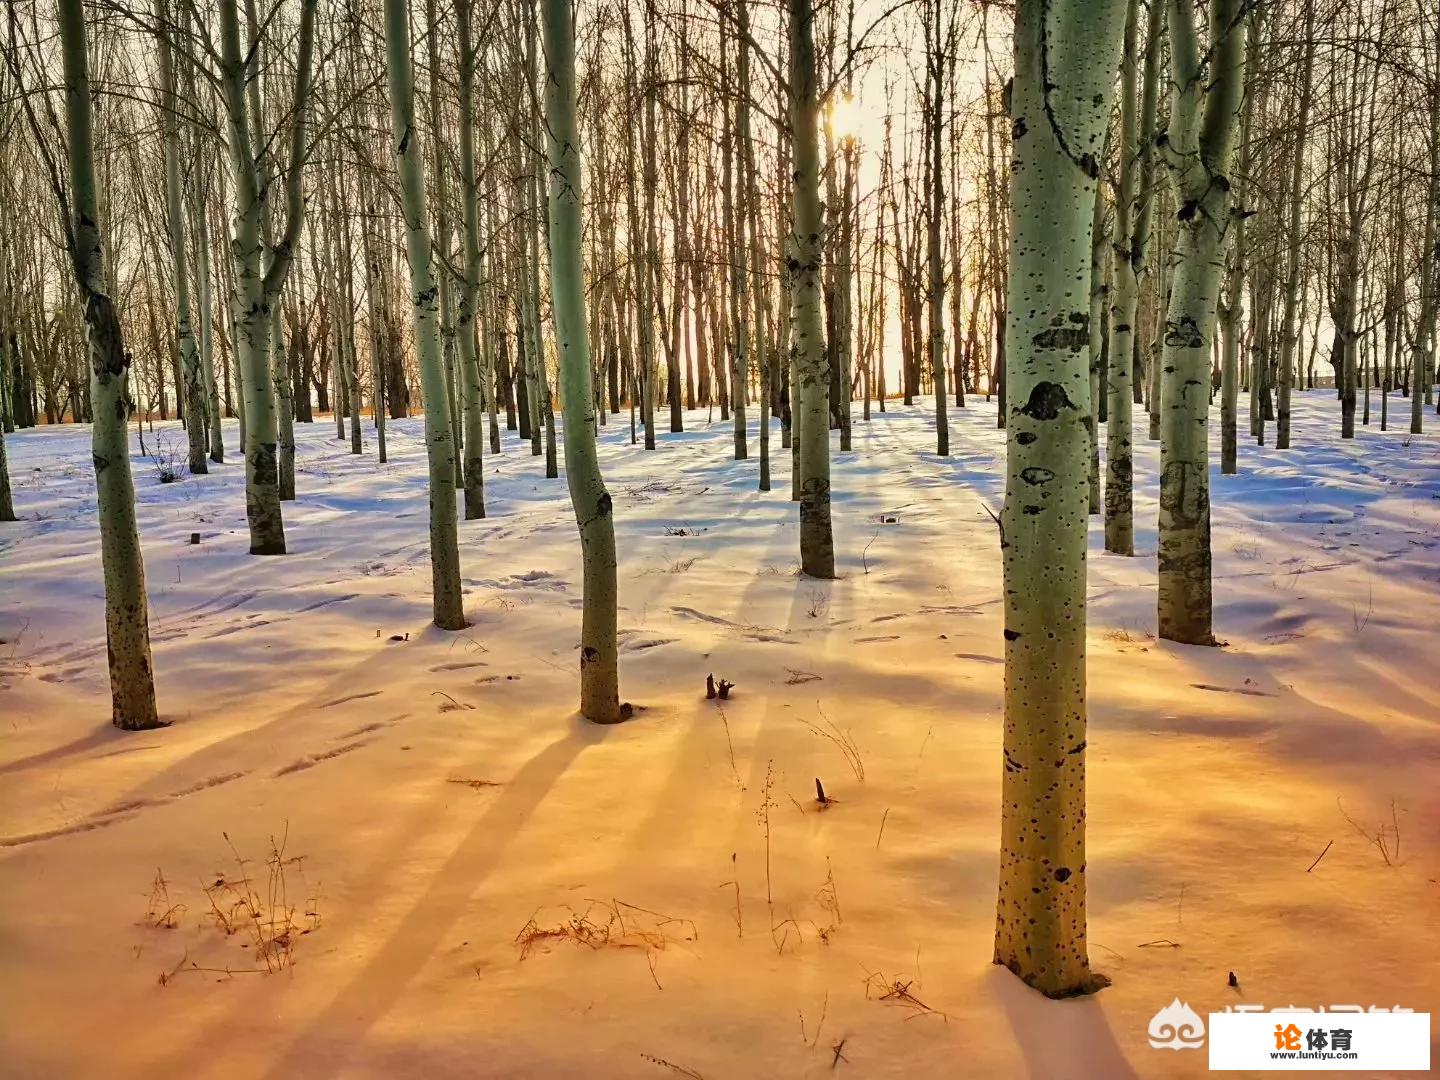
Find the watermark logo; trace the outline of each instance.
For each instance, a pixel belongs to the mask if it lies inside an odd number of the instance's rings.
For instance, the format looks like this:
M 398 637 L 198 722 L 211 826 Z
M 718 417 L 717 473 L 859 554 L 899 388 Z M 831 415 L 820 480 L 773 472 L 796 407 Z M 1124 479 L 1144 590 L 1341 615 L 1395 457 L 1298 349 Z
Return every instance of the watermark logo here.
M 1148 1031 L 1150 1045 L 1154 1048 L 1180 1050 L 1201 1048 L 1205 1042 L 1205 1024 L 1199 1015 L 1177 997 L 1171 1003 L 1160 1010 L 1149 1022 Z
M 1327 1009 L 1278 1009 L 1261 1012 L 1243 1011 L 1212 1013 L 1209 1017 L 1209 1065 L 1212 1070 L 1291 1071 L 1428 1071 L 1430 1064 L 1429 1014 L 1396 1007 L 1374 1007 L 1363 1011 L 1357 1006 L 1331 1006 Z
M 1211 1070 L 1428 1070 L 1430 1066 L 1430 1015 L 1399 1006 L 1335 1004 L 1313 1008 L 1292 1006 L 1269 1008 L 1262 1005 L 1231 1004 L 1203 1019 L 1177 996 L 1151 1019 L 1146 1032 L 1151 1048 L 1176 1050 L 1199 1049 L 1208 1045 Z
M 1294 1022 L 1287 1024 L 1275 1024 L 1275 1051 L 1306 1051 L 1312 1053 L 1320 1053 L 1330 1050 L 1336 1052 L 1351 1052 L 1352 1028 L 1308 1028 L 1303 1034 L 1305 1042 L 1302 1048 L 1302 1031 Z

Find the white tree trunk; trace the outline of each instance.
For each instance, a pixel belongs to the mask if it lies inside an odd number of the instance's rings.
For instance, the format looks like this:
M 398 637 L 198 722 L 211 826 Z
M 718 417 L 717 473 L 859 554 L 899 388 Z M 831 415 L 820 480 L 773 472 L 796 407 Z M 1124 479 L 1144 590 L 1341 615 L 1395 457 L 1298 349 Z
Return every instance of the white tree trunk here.
M 134 491 L 127 446 L 125 381 L 129 362 L 116 307 L 105 289 L 105 272 L 100 231 L 99 193 L 94 166 L 91 95 L 82 0 L 59 0 L 59 18 L 63 52 L 70 178 L 73 221 L 69 223 L 77 284 L 84 301 L 91 370 L 92 452 L 96 475 L 102 563 L 105 591 L 107 652 L 112 701 L 112 723 L 128 731 L 162 727 L 156 710 L 144 569 L 136 521 Z
M 1005 604 L 1005 707 L 1001 853 L 994 960 L 1053 998 L 1088 992 L 1106 981 L 1089 969 L 1086 932 L 1085 781 L 1086 741 L 1086 549 L 1088 501 L 1089 291 L 1094 193 L 1125 9 L 1121 0 L 1020 0 L 1017 11 L 1013 103 L 1012 221 L 1006 331 L 1006 390 L 1007 488 L 1000 522 Z
M 812 0 L 788 0 L 790 36 L 789 72 L 793 178 L 793 227 L 788 243 L 787 275 L 792 293 L 793 360 L 798 391 L 797 432 L 801 570 L 810 577 L 829 578 L 836 576 L 831 514 L 831 491 L 829 445 L 829 368 L 824 332 L 821 273 L 824 249 L 824 216 L 821 201 L 817 87 Z
M 564 422 L 564 450 L 568 486 L 580 533 L 584 585 L 580 656 L 581 714 L 596 723 L 615 723 L 629 717 L 631 708 L 618 700 L 617 573 L 612 501 L 599 470 L 582 263 L 582 212 L 580 143 L 575 114 L 574 34 L 569 0 L 544 0 L 544 36 L 549 68 L 546 97 L 552 295 Z
M 1133 498 L 1133 380 L 1140 275 L 1148 243 L 1150 183 L 1139 183 L 1149 170 L 1149 138 L 1141 138 L 1142 124 L 1153 124 L 1158 89 L 1159 39 L 1163 23 L 1160 7 L 1151 5 L 1148 15 L 1143 83 L 1137 108 L 1137 80 L 1138 0 L 1129 0 L 1121 77 L 1120 177 L 1116 200 L 1115 246 L 1107 385 L 1108 401 L 1105 500 L 1105 550 L 1128 557 L 1134 555 Z M 1140 189 L 1141 205 L 1135 205 L 1137 185 Z
M 1161 431 L 1158 616 L 1160 637 L 1188 644 L 1214 645 L 1212 624 L 1210 504 L 1208 448 L 1211 357 L 1224 248 L 1231 220 L 1229 166 L 1244 77 L 1245 22 L 1236 0 L 1216 0 L 1211 10 L 1212 37 L 1209 64 L 1202 65 L 1194 28 L 1194 9 L 1184 0 L 1171 0 L 1169 18 L 1174 91 L 1169 133 L 1163 150 L 1173 172 L 1179 205 L 1178 259 L 1165 320 L 1160 409 Z
M 419 357 L 429 477 L 430 540 L 434 623 L 443 630 L 458 630 L 465 627 L 458 552 L 453 433 L 439 331 L 438 291 L 432 270 L 423 161 L 415 119 L 414 89 L 407 0 L 384 0 L 388 84 L 391 101 L 391 131 L 400 183 L 410 269 L 415 341 Z
M 943 71 L 946 48 L 941 38 L 941 0 L 928 0 L 929 44 L 926 57 L 927 69 L 929 181 L 927 204 L 927 255 L 929 276 L 927 302 L 928 328 L 928 347 L 936 407 L 937 455 L 949 456 L 946 373 L 944 358 L 944 326 L 945 280 L 941 239 L 944 202 L 944 164 L 942 156 L 944 107 Z M 850 388 L 847 377 L 842 383 L 842 396 L 848 416 Z M 847 271 L 839 287 L 849 291 L 848 254 L 845 263 Z
M 185 230 L 185 201 L 182 193 L 177 91 L 173 52 L 169 34 L 173 33 L 167 0 L 157 0 L 157 31 L 161 88 L 161 123 L 163 135 L 167 221 L 172 257 L 176 309 L 177 345 L 180 361 L 188 452 L 188 467 L 192 474 L 208 473 L 207 457 L 206 388 L 198 346 L 192 323 L 189 262 Z
M 1438 308 L 1436 250 L 1440 228 L 1440 93 L 1432 92 L 1429 104 L 1429 181 L 1426 196 L 1426 219 L 1420 273 L 1422 294 L 1419 320 L 1416 327 L 1412 349 L 1410 434 L 1421 434 L 1423 427 L 1423 404 L 1430 400 L 1434 368 L 1431 350 L 1435 339 L 1435 325 Z M 1440 73 L 1440 35 L 1432 44 L 1435 51 L 1434 70 Z
M 213 326 L 208 217 L 204 198 L 196 197 L 194 201 L 194 214 L 197 255 L 197 299 L 199 310 L 199 336 L 201 363 L 206 386 L 209 433 L 209 458 L 214 463 L 224 463 L 224 444 L 219 382 L 216 377 L 213 350 Z
M 280 431 L 271 363 L 272 311 L 276 311 L 303 224 L 304 203 L 301 171 L 306 150 L 306 117 L 312 64 L 316 0 L 303 0 L 290 140 L 290 160 L 285 189 L 287 217 L 284 232 L 265 260 L 264 219 L 266 197 L 257 163 L 248 85 L 253 75 L 254 50 L 241 54 L 237 0 L 220 0 L 222 79 L 228 116 L 230 158 L 235 187 L 233 318 L 244 405 L 247 513 L 253 555 L 285 554 L 278 447 Z
M 1305 7 L 1305 50 L 1297 125 L 1289 189 L 1287 266 L 1276 405 L 1276 449 L 1289 449 L 1291 442 L 1291 400 L 1298 340 L 1296 313 L 1300 289 L 1300 256 L 1303 240 L 1301 232 L 1301 214 L 1304 198 L 1303 186 L 1305 149 L 1313 92 L 1313 72 L 1316 43 L 1314 31 L 1314 0 L 1303 0 Z
M 471 24 L 471 0 L 455 0 L 460 58 L 460 165 L 462 184 L 464 259 L 460 291 L 457 330 L 459 353 L 464 465 L 462 469 L 466 520 L 485 518 L 483 470 L 484 421 L 479 362 L 476 350 L 476 307 L 482 265 L 479 241 L 479 195 L 475 167 L 474 108 L 475 49 Z

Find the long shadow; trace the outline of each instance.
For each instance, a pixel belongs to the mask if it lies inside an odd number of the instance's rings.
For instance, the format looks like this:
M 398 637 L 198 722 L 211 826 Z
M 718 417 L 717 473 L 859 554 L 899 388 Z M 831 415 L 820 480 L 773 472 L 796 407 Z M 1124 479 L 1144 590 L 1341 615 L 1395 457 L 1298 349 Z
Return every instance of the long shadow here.
M 651 811 L 631 832 L 625 848 L 630 857 L 638 862 L 649 862 L 647 850 L 650 844 L 663 835 L 670 843 L 677 843 L 675 807 L 684 805 L 694 797 L 692 761 L 716 745 L 717 729 L 714 715 L 701 710 L 693 715 L 679 739 L 669 748 L 670 773 L 654 799 Z M 736 640 L 733 635 L 734 625 L 717 625 L 715 634 L 703 652 L 723 660 L 728 645 L 743 652 L 751 643 Z M 726 598 L 725 605 L 742 618 L 756 598 L 755 594 L 768 586 L 767 580 L 750 574 L 738 598 Z M 794 536 L 782 528 L 771 538 L 765 549 L 767 558 L 778 555 Z M 702 828 L 702 821 L 693 815 L 686 819 L 691 826 L 690 837 Z M 778 488 L 769 494 L 776 498 L 788 498 L 785 492 Z M 759 697 L 764 691 L 752 689 L 744 692 Z M 753 493 L 752 498 L 759 502 L 760 493 Z
M 1038 1080 L 1130 1080 L 1138 1074 L 1119 1046 L 1110 1027 L 1101 1002 L 1095 996 L 1059 1001 L 1048 999 L 1002 968 L 997 967 L 989 977 L 994 995 L 1001 1005 L 1025 1060 L 1027 1075 Z
M 104 815 L 108 807 L 121 806 L 140 800 L 174 794 L 175 785 L 199 775 L 206 776 L 234 764 L 233 754 L 242 747 L 264 742 L 266 734 L 282 730 L 287 725 L 316 710 L 336 696 L 370 683 L 358 676 L 373 674 L 378 649 L 335 675 L 318 690 L 271 719 L 201 744 L 127 790 L 79 816 L 77 821 Z M 92 736 L 53 750 L 56 756 L 72 754 L 84 750 L 89 739 L 94 739 L 97 746 L 105 742 Z M 17 769 L 19 765 L 12 763 L 7 769 Z M 28 759 L 22 764 L 35 764 Z
M 387 1013 L 437 950 L 529 817 L 584 749 L 604 738 L 606 730 L 576 721 L 580 726 L 533 756 L 509 781 L 432 878 L 429 887 L 366 965 L 285 1051 L 265 1075 L 273 1080 L 316 1075 L 316 1062 L 326 1061 L 324 1076 L 340 1074 L 355 1054 L 363 1052 L 364 1034 Z M 196 1040 L 189 1056 L 196 1060 L 211 1052 L 212 1040 L 221 1038 L 228 1021 L 221 1016 L 212 1030 Z M 168 1067 L 156 1071 L 156 1075 L 171 1075 Z
M 1162 729 L 1167 732 L 1216 739 L 1239 739 L 1255 750 L 1276 756 L 1290 763 L 1303 761 L 1316 766 L 1348 768 L 1364 762 L 1381 768 L 1399 768 L 1440 755 L 1440 735 L 1387 725 L 1378 717 L 1360 716 L 1312 698 L 1294 685 L 1284 684 L 1265 657 L 1252 653 L 1219 654 L 1203 647 L 1170 645 L 1171 653 L 1188 671 L 1168 710 L 1168 718 L 1158 726 L 1152 711 L 1122 706 L 1102 709 L 1101 725 L 1108 730 L 1135 732 Z M 1261 699 L 1240 695 L 1231 709 L 1208 698 L 1225 698 L 1245 676 L 1269 695 Z M 1428 703 L 1416 702 L 1415 720 L 1430 716 Z
M 123 742 L 128 736 L 110 724 L 98 727 L 89 734 L 75 739 L 68 743 L 29 755 L 0 765 L 0 775 L 20 771 L 59 760 L 113 743 Z

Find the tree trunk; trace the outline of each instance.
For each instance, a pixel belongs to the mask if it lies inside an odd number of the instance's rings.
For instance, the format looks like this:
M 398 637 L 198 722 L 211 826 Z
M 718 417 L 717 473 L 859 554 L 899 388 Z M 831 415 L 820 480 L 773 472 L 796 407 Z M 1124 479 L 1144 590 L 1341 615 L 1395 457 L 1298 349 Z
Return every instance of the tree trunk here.
M 580 140 L 575 117 L 574 37 L 569 0 L 544 0 L 546 53 L 550 69 L 546 85 L 546 126 L 549 161 L 549 206 L 552 292 L 562 403 L 566 423 L 564 441 L 567 480 L 581 540 L 584 587 L 580 655 L 581 714 L 596 723 L 614 723 L 628 718 L 631 709 L 618 701 L 617 574 L 612 504 L 598 465 L 581 251 L 582 237 Z
M 144 730 L 162 726 L 156 710 L 144 569 L 136 521 L 134 491 L 127 446 L 125 382 L 129 361 L 116 308 L 105 288 L 98 191 L 93 154 L 91 90 L 82 0 L 59 0 L 59 18 L 63 55 L 72 212 L 71 239 L 75 275 L 83 300 L 91 366 L 92 440 L 101 540 L 101 559 L 105 590 L 107 651 L 114 725 L 126 730 Z
M 176 341 L 180 358 L 188 449 L 188 467 L 192 474 L 208 473 L 205 382 L 197 343 L 192 324 L 188 254 L 185 231 L 185 204 L 181 185 L 180 142 L 175 71 L 170 34 L 171 21 L 166 0 L 157 0 L 159 63 L 161 82 L 161 116 L 164 148 L 166 207 L 172 256 L 177 328 Z
M 0 400 L 0 414 L 3 414 L 4 423 L 0 425 L 0 522 L 13 522 L 18 520 L 15 514 L 4 433 L 15 430 L 8 401 Z M 0 305 L 0 397 L 9 398 L 9 382 L 11 375 L 8 327 L 4 323 L 5 309 Z M 5 246 L 6 238 L 3 234 L 3 223 L 0 223 L 0 296 L 4 296 Z
M 456 14 L 459 42 L 460 90 L 459 95 L 460 167 L 462 188 L 464 259 L 460 289 L 457 331 L 464 435 L 463 444 L 464 464 L 461 474 L 463 478 L 465 515 L 467 520 L 485 518 L 483 468 L 484 418 L 479 361 L 476 351 L 476 310 L 479 281 L 483 270 L 479 239 L 479 197 L 474 144 L 474 87 L 476 56 L 471 24 L 471 0 L 456 0 Z
M 264 208 L 250 132 L 245 88 L 251 73 L 247 59 L 242 56 L 235 0 L 220 0 L 221 45 L 224 62 L 224 84 L 229 116 L 229 143 L 235 193 L 234 238 L 234 331 L 244 406 L 244 453 L 246 461 L 246 495 L 251 554 L 265 555 L 284 554 L 286 549 L 281 508 L 277 444 L 279 438 L 274 386 L 270 368 L 270 324 L 264 286 L 261 218 Z
M 928 0 L 929 14 L 927 61 L 929 161 L 930 185 L 927 216 L 928 296 L 929 355 L 936 409 L 937 454 L 942 457 L 949 456 L 946 374 L 944 358 L 944 316 L 945 282 L 941 241 L 944 204 L 944 163 L 942 155 L 943 116 L 943 74 L 945 46 L 941 39 L 940 0 Z M 845 385 L 844 390 L 848 406 L 849 387 Z
M 423 160 L 415 120 L 414 89 L 407 0 L 384 0 L 387 72 L 391 103 L 391 130 L 401 191 L 409 258 L 416 346 L 419 358 L 429 474 L 430 548 L 432 572 L 434 623 L 443 630 L 460 630 L 466 625 L 463 610 L 457 538 L 453 435 L 439 331 L 438 290 L 431 268 L 431 240 L 429 235 Z
M 1437 232 L 1440 228 L 1440 177 L 1440 94 L 1432 90 L 1429 103 L 1429 178 L 1426 196 L 1426 219 L 1420 271 L 1421 287 L 1421 305 L 1412 348 L 1411 407 L 1410 434 L 1421 434 L 1423 429 L 1423 399 L 1428 399 L 1433 382 L 1434 360 L 1426 351 L 1434 340 L 1437 303 L 1436 247 L 1440 242 Z M 1440 71 L 1440 35 L 1431 43 L 1436 53 L 1434 70 Z
M 194 215 L 196 231 L 200 353 L 207 394 L 207 416 L 209 428 L 209 457 L 213 463 L 224 463 L 223 430 L 220 397 L 213 356 L 213 331 L 208 216 L 204 199 L 196 197 Z
M 1237 215 L 1232 225 L 1234 238 L 1224 289 L 1217 314 L 1221 332 L 1221 472 L 1227 476 L 1237 473 L 1239 360 L 1243 334 L 1241 320 L 1247 263 L 1245 200 L 1251 173 L 1251 133 L 1257 93 L 1245 94 L 1240 125 L 1240 161 L 1233 194 Z M 1269 273 L 1264 275 L 1264 301 L 1252 311 L 1252 339 L 1262 359 L 1269 304 Z M 1246 45 L 1247 68 L 1256 68 L 1261 23 L 1257 15 Z M 1257 273 L 1253 288 L 1260 291 L 1262 278 Z
M 1134 555 L 1133 498 L 1133 360 L 1137 344 L 1139 282 L 1149 238 L 1149 207 L 1153 180 L 1146 176 L 1150 168 L 1150 138 L 1140 136 L 1153 122 L 1158 93 L 1159 39 L 1163 24 L 1160 5 L 1149 7 L 1143 80 L 1137 116 L 1137 78 L 1138 0 L 1129 0 L 1121 75 L 1121 122 L 1120 175 L 1116 203 L 1115 239 L 1107 394 L 1108 398 L 1105 500 L 1105 550 L 1128 557 Z M 1140 205 L 1135 204 L 1137 183 L 1140 188 Z
M 1109 300 L 1106 278 L 1106 252 L 1110 245 L 1110 238 L 1106 233 L 1107 217 L 1102 187 L 1098 183 L 1095 188 L 1091 236 L 1091 262 L 1088 276 L 1089 292 L 1089 307 L 1087 320 L 1088 402 L 1085 411 L 1088 416 L 1088 515 L 1099 515 L 1102 511 L 1102 497 L 1100 477 L 1098 414 L 1100 399 L 1102 355 L 1107 344 L 1104 316 Z
M 1049 997 L 1089 993 L 1107 981 L 1089 968 L 1086 929 L 1085 784 L 1085 566 L 1088 490 L 1088 289 L 1095 187 L 1125 8 L 1114 0 L 1019 0 L 1016 18 L 1010 261 L 1007 307 L 1007 487 L 1000 523 L 1005 597 L 1005 712 L 1001 851 L 994 960 Z
M 290 140 L 290 161 L 284 190 L 287 216 L 282 238 L 272 247 L 267 266 L 264 259 L 264 216 L 267 199 L 256 160 L 251 111 L 253 102 L 247 101 L 247 85 L 254 73 L 255 49 L 241 55 L 236 0 L 220 0 L 220 18 L 223 83 L 228 112 L 230 153 L 235 185 L 234 290 L 235 328 L 246 407 L 246 445 L 247 509 L 252 555 L 285 554 L 285 540 L 280 505 L 282 490 L 277 446 L 281 435 L 276 413 L 276 376 L 271 364 L 273 318 L 303 225 L 304 202 L 301 171 L 306 149 L 306 112 L 312 68 L 316 0 L 303 0 Z
M 1230 214 L 1229 164 L 1243 88 L 1245 25 L 1237 0 L 1215 0 L 1210 23 L 1220 37 L 1210 43 L 1211 63 L 1202 66 L 1195 35 L 1193 8 L 1184 0 L 1171 0 L 1169 23 L 1172 55 L 1176 68 L 1169 135 L 1164 150 L 1174 172 L 1180 200 L 1178 258 L 1166 316 L 1161 393 L 1161 450 L 1158 617 L 1160 637 L 1180 643 L 1214 645 L 1212 627 L 1210 502 L 1208 452 L 1210 364 L 1224 246 Z
M 1303 63 L 1299 109 L 1289 188 L 1287 269 L 1277 394 L 1276 449 L 1289 449 L 1291 442 L 1291 398 L 1298 338 L 1296 310 L 1300 288 L 1300 255 L 1303 239 L 1301 232 L 1301 213 L 1303 202 L 1303 169 L 1313 90 L 1313 70 L 1316 45 L 1314 30 L 1314 0 L 1305 0 L 1305 57 Z
M 793 167 L 793 226 L 787 254 L 789 283 L 792 292 L 795 380 L 798 385 L 797 433 L 800 516 L 801 572 L 818 579 L 836 576 L 831 510 L 828 405 L 829 376 L 822 307 L 821 280 L 824 246 L 824 218 L 820 195 L 819 115 L 812 0 L 788 0 L 790 40 L 789 72 Z

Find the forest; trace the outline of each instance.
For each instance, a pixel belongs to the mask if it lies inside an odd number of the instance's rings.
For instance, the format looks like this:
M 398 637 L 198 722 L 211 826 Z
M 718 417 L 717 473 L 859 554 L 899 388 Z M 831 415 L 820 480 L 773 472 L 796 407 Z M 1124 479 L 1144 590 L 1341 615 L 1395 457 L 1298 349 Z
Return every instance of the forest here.
M 0 1075 L 22 1077 L 1190 1077 L 1216 1070 L 1428 1071 L 1440 998 L 1440 468 L 1440 8 L 1419 0 L 5 0 L 0 26 L 0 1007 Z

